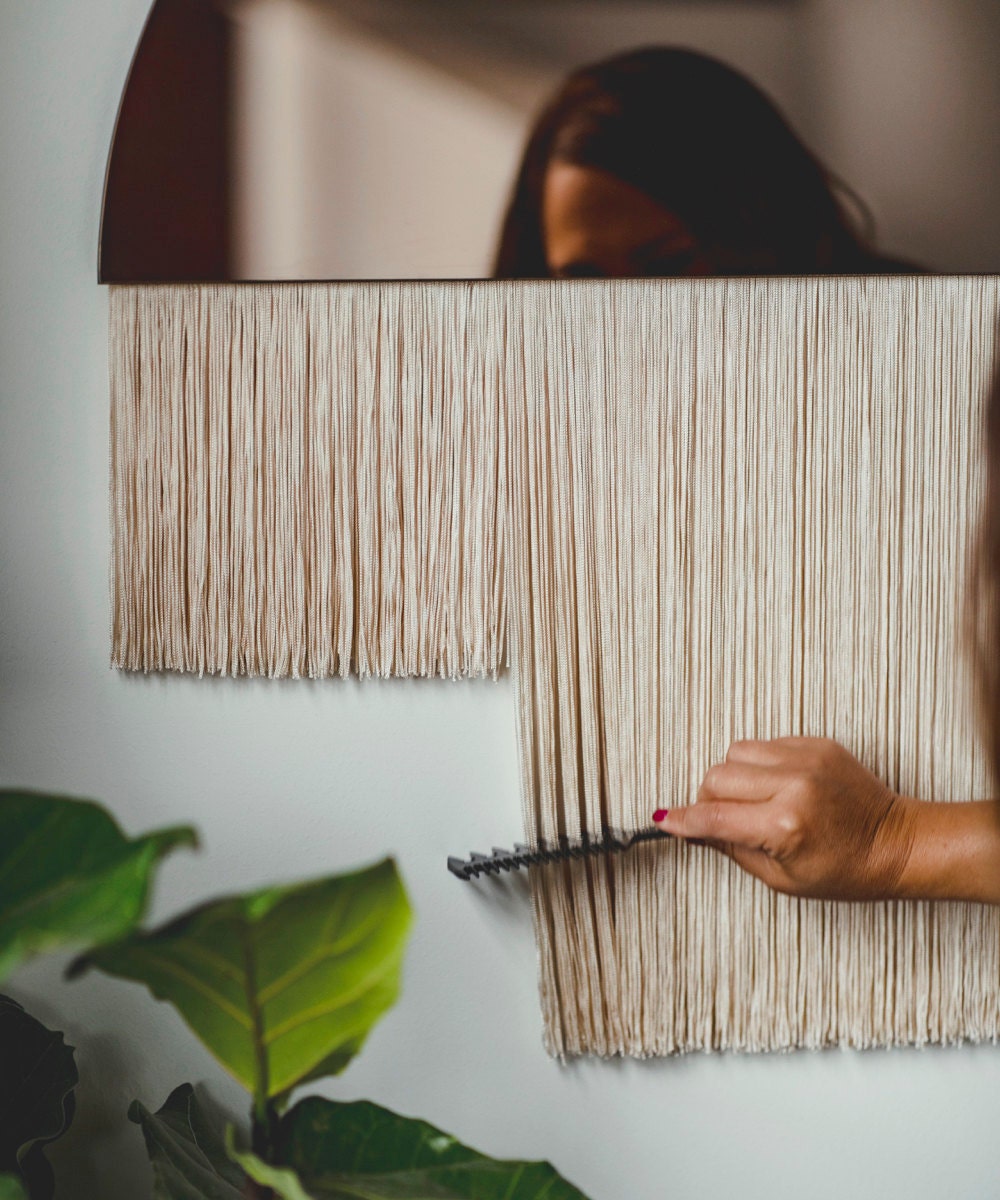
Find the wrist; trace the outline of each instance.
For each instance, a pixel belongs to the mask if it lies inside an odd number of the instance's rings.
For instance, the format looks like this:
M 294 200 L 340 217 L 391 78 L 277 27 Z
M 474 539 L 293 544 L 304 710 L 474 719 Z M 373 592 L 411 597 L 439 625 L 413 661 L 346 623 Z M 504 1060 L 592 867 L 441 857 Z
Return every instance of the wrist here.
M 901 797 L 900 824 L 905 831 L 906 851 L 898 881 L 892 892 L 893 898 L 968 901 L 1000 904 L 1000 803 L 993 801 L 950 803 L 924 801 Z

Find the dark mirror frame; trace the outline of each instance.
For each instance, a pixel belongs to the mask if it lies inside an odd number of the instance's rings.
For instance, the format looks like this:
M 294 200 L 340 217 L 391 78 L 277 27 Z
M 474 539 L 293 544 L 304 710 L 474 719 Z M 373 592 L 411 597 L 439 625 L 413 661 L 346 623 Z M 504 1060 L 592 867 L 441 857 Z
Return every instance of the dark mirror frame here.
M 179 282 L 229 277 L 228 218 L 230 203 L 227 163 L 228 130 L 226 97 L 231 80 L 232 64 L 228 26 L 224 16 L 203 0 L 156 0 L 146 23 L 130 69 L 120 106 L 107 167 L 99 247 L 98 274 L 99 283 Z

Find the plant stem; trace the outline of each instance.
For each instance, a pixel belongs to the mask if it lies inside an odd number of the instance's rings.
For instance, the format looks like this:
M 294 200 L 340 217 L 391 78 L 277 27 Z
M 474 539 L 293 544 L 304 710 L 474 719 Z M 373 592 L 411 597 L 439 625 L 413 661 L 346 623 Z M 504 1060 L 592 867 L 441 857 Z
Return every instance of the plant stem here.
M 252 1151 L 266 1162 L 272 1162 L 273 1144 L 274 1114 L 266 1098 L 255 1094 L 251 1117 L 252 1139 Z

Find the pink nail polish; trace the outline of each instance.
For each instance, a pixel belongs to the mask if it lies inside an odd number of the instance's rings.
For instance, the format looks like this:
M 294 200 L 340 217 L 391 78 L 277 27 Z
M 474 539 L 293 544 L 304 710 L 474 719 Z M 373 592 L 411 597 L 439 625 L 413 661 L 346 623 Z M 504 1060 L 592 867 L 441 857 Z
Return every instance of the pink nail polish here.
M 652 819 L 653 823 L 658 823 L 664 820 L 668 815 L 669 810 L 663 809 L 658 809 L 653 814 Z

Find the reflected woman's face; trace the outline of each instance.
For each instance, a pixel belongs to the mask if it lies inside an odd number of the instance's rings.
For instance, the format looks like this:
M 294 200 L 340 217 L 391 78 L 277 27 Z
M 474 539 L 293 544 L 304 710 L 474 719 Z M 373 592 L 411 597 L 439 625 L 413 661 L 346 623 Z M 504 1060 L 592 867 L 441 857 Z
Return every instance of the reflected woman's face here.
M 547 264 L 552 277 L 697 276 L 712 274 L 712 267 L 692 232 L 681 219 L 640 190 L 601 170 L 554 160 L 546 172 L 543 201 L 543 220 Z

